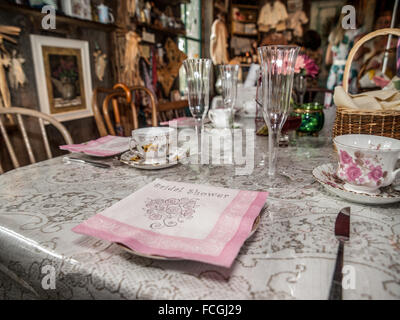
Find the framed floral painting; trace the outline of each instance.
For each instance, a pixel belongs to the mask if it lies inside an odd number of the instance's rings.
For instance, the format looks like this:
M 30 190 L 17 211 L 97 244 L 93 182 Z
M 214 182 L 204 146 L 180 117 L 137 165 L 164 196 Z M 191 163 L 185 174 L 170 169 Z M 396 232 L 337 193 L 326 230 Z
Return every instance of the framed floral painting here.
M 92 87 L 89 56 L 89 46 L 87 41 L 74 40 L 59 38 L 31 35 L 31 44 L 32 48 L 38 94 L 40 105 L 40 110 L 53 116 L 60 121 L 64 121 L 91 116 L 92 115 L 91 100 Z

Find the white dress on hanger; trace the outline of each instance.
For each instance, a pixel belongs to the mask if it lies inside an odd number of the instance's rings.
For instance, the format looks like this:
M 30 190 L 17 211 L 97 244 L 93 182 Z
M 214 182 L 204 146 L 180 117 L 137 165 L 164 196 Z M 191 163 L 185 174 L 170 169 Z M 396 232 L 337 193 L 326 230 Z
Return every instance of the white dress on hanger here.
M 210 52 L 211 57 L 214 65 L 224 64 L 228 64 L 229 60 L 227 48 L 228 46 L 228 32 L 224 22 L 220 19 L 216 19 L 213 24 L 211 30 L 210 43 L 211 41 Z
M 263 32 L 267 32 L 272 29 L 276 29 L 278 31 L 282 31 L 286 29 L 286 20 L 288 19 L 288 15 L 286 7 L 283 3 L 278 0 L 271 5 L 270 3 L 266 3 L 261 10 L 258 19 L 259 31 Z

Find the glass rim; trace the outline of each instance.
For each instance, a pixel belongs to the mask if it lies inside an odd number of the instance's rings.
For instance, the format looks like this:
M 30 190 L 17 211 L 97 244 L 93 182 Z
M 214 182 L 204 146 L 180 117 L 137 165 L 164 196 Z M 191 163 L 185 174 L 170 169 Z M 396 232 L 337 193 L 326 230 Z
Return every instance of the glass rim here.
M 219 67 L 220 69 L 228 67 L 229 68 L 239 68 L 240 66 L 240 64 L 222 64 L 218 65 L 218 69 Z
M 292 49 L 301 48 L 300 46 L 296 45 L 264 45 L 266 46 L 261 46 L 256 49 L 271 48 L 275 48 Z
M 197 61 L 199 62 L 201 61 L 212 62 L 212 60 L 208 58 L 187 58 L 189 59 L 185 59 L 183 62 L 183 63 L 186 62 L 193 62 Z

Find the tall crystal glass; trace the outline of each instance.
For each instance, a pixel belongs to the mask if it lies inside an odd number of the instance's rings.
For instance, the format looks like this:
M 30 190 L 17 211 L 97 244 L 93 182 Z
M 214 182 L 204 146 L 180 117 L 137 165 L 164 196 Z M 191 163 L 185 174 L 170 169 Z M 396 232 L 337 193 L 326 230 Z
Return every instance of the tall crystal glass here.
M 239 65 L 220 65 L 219 68 L 221 78 L 222 88 L 223 107 L 229 114 L 229 126 L 232 127 L 233 125 L 233 113 L 237 97 L 237 86 L 239 69 Z
M 194 117 L 196 125 L 196 133 L 198 140 L 198 154 L 201 154 L 201 132 L 203 121 L 209 108 L 210 79 L 212 61 L 209 59 L 186 59 L 183 63 L 186 72 L 188 93 L 189 108 L 193 117 Z
M 258 48 L 261 63 L 262 83 L 262 95 L 263 117 L 268 127 L 269 137 L 269 164 L 268 175 L 274 176 L 276 172 L 276 165 L 279 146 L 279 141 L 282 128 L 286 120 L 288 115 L 293 84 L 294 68 L 297 57 L 300 47 L 294 46 L 274 45 L 276 46 L 264 46 Z

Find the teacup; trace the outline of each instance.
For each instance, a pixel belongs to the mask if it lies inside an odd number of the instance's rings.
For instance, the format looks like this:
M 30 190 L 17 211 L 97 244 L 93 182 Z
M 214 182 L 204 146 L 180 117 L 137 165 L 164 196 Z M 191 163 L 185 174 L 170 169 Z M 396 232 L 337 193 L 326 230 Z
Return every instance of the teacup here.
M 173 151 L 172 149 L 174 145 L 176 145 L 177 138 L 177 134 L 176 129 L 168 127 L 149 127 L 133 130 L 130 142 L 130 149 L 132 153 L 139 153 L 140 158 L 144 159 L 144 162 L 149 164 L 156 163 L 166 163 L 168 160 L 168 155 Z
M 339 157 L 337 174 L 345 183 L 344 187 L 346 190 L 360 193 L 379 194 L 379 188 L 391 185 L 399 172 L 400 174 L 400 169 L 395 170 L 397 161 L 400 159 L 400 140 L 380 136 L 356 134 L 338 136 L 333 139 Z
M 211 109 L 208 114 L 208 116 L 215 128 L 232 128 L 233 124 L 233 113 L 232 109 L 226 108 L 214 108 L 216 109 Z

